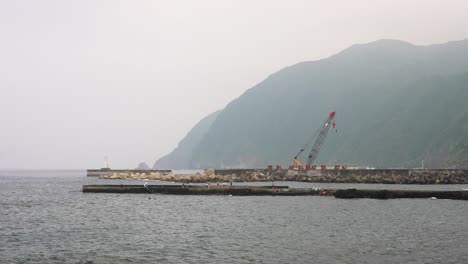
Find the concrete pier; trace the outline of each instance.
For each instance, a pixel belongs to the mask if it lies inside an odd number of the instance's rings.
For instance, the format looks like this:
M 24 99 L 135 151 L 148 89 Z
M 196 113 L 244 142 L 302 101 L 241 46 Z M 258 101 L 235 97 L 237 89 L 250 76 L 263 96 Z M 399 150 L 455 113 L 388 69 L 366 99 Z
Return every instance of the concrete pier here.
M 201 185 L 146 185 L 148 186 L 140 185 L 83 185 L 83 192 L 104 193 L 152 193 L 169 194 L 192 195 L 286 195 L 290 196 L 295 195 L 319 195 L 319 191 L 315 191 L 314 189 L 291 189 L 287 186 L 234 186 L 224 185 L 226 186 L 218 185 L 205 186 Z
M 376 199 L 413 198 L 430 198 L 445 199 L 468 200 L 468 191 L 461 190 L 457 191 L 421 190 L 376 190 L 364 189 L 360 190 L 354 189 L 326 189 L 300 188 L 289 188 L 289 186 L 222 186 L 184 185 L 90 185 L 84 185 L 82 191 L 86 193 L 152 193 L 165 194 L 188 195 L 226 195 L 249 196 L 260 196 L 264 195 L 277 196 L 335 196 L 336 198 L 347 199 L 363 198 Z

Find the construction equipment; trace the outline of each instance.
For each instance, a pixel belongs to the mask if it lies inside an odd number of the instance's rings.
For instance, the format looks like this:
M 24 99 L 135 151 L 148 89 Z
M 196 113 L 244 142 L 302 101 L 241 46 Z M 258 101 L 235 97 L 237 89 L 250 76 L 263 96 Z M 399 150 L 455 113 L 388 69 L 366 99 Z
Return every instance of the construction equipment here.
M 301 170 L 305 168 L 298 157 L 305 151 L 314 138 L 316 138 L 313 146 L 308 156 L 306 165 L 306 169 L 316 168 L 312 165 L 318 155 L 327 135 L 330 127 L 336 128 L 335 118 L 336 112 L 332 111 L 324 122 L 322 126 L 318 129 L 309 142 L 302 148 L 294 158 L 294 162 L 295 164 L 292 169 L 295 170 Z M 323 170 L 323 165 L 322 168 Z

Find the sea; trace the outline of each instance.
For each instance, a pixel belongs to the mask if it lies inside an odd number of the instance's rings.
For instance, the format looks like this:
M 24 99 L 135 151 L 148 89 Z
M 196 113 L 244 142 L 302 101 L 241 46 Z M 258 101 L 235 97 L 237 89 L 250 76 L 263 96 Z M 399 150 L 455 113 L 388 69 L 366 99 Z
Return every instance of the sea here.
M 84 170 L 2 170 L 0 174 L 0 263 L 69 263 L 73 264 L 136 263 L 412 263 L 468 263 L 468 201 L 420 199 L 400 199 L 384 200 L 362 199 L 345 200 L 318 196 L 286 197 L 270 196 L 194 196 L 151 194 L 122 194 L 82 193 L 82 184 L 144 184 L 135 180 L 103 180 L 87 176 Z M 292 187 L 351 188 L 391 188 L 461 190 L 468 185 L 416 185 L 328 184 L 289 182 L 279 182 L 275 185 L 288 185 Z

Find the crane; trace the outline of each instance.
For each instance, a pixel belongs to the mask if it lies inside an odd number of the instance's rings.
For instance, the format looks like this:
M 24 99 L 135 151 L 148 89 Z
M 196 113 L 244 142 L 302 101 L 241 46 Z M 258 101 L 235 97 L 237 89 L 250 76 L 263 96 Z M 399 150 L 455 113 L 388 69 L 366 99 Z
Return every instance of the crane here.
M 307 168 L 311 166 L 317 157 L 323 144 L 326 137 L 330 128 L 331 127 L 335 128 L 336 125 L 335 120 L 336 111 L 332 111 L 324 122 L 322 126 L 318 129 L 311 139 L 298 153 L 294 158 L 295 165 L 293 169 L 298 170 L 303 168 L 303 164 L 301 162 L 298 157 L 302 154 L 315 137 L 316 138 L 313 146 L 308 156 L 306 166 Z

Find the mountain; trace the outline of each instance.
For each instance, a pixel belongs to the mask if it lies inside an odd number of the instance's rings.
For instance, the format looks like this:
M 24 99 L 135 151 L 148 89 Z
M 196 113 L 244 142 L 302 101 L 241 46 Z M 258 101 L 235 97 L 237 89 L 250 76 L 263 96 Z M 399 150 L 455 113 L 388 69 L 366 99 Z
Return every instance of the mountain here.
M 136 169 L 137 170 L 150 170 L 150 168 L 147 164 L 146 162 L 143 162 L 139 163 Z
M 212 123 L 213 123 L 220 112 L 220 110 L 211 114 L 204 118 L 195 125 L 181 142 L 179 143 L 177 148 L 169 154 L 157 160 L 153 166 L 153 169 L 188 169 L 193 168 L 192 161 L 192 151 L 200 142 L 210 128 Z
M 280 164 L 284 166 L 292 163 L 292 158 L 318 128 L 331 110 L 337 111 L 337 131 L 330 131 L 315 164 L 332 164 L 366 165 L 376 167 L 419 167 L 424 159 L 425 165 L 431 167 L 468 167 L 468 40 L 456 41 L 438 45 L 420 46 L 397 40 L 380 40 L 371 43 L 355 45 L 326 59 L 299 63 L 276 72 L 232 102 L 214 118 L 205 131 L 197 134 L 193 144 L 177 153 L 180 158 L 172 154 L 170 166 L 179 165 L 192 168 L 215 168 L 264 167 L 269 164 Z M 190 133 L 183 141 L 191 141 Z M 307 153 L 301 158 L 306 159 Z

